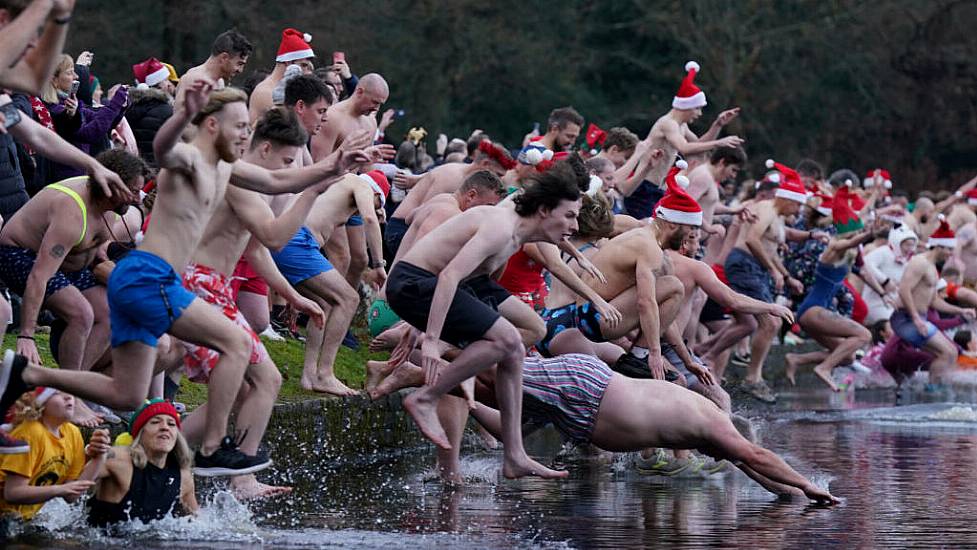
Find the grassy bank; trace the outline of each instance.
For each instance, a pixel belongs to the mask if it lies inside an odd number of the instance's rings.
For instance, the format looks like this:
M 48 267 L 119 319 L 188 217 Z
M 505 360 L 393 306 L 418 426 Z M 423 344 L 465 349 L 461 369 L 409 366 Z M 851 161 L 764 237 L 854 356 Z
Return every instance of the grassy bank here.
M 263 340 L 268 351 L 284 378 L 278 402 L 291 402 L 322 397 L 322 394 L 305 391 L 299 385 L 302 370 L 304 353 L 304 343 L 290 339 L 283 342 L 275 342 Z M 354 327 L 354 332 L 361 343 L 359 351 L 354 351 L 342 346 L 336 360 L 335 370 L 338 378 L 352 388 L 362 388 L 365 380 L 365 363 L 372 356 L 368 351 L 369 334 L 364 327 Z M 184 379 L 176 399 L 190 406 L 196 406 L 206 399 L 206 386 L 194 383 Z M 56 366 L 49 349 L 48 333 L 36 333 L 37 347 L 45 366 Z M 4 349 L 16 347 L 16 334 L 7 334 L 4 339 Z M 372 354 L 376 358 L 385 358 L 387 354 Z

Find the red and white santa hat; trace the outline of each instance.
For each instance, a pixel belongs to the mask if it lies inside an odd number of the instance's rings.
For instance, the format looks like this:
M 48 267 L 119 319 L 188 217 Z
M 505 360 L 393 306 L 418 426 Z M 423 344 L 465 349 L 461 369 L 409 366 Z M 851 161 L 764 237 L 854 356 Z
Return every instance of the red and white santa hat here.
M 375 194 L 379 195 L 381 204 L 381 208 L 383 208 L 385 204 L 386 198 L 390 190 L 390 184 L 385 174 L 380 170 L 373 170 L 364 174 L 359 174 L 359 177 L 363 179 L 369 183 Z
M 805 188 L 798 173 L 790 167 L 774 161 L 771 159 L 766 160 L 766 168 L 771 169 L 776 168 L 783 176 L 775 193 L 775 197 L 783 198 L 805 204 L 810 196 L 809 192 Z
M 927 247 L 929 248 L 938 247 L 955 248 L 956 244 L 955 234 L 948 224 L 944 215 L 939 214 L 940 224 L 936 231 L 930 236 L 927 242 Z
M 673 100 L 672 107 L 678 109 L 685 110 L 689 110 L 703 107 L 707 105 L 706 97 L 699 87 L 694 83 L 695 77 L 700 68 L 699 64 L 694 61 L 688 61 L 685 66 L 687 73 L 680 86 Z
M 304 33 L 292 28 L 288 28 L 282 31 L 282 38 L 276 58 L 276 62 L 288 62 L 315 57 L 313 50 L 309 44 L 313 38 L 310 34 Z
M 154 57 L 152 57 L 142 62 L 132 66 L 132 68 L 135 78 L 137 84 L 144 84 L 151 87 L 163 82 L 169 78 L 169 70 L 165 65 Z
M 971 189 L 965 193 L 968 205 L 977 206 L 977 189 Z
M 821 215 L 826 216 L 832 216 L 833 208 L 833 196 L 821 193 L 815 193 L 815 197 L 819 198 L 820 201 L 816 209 Z
M 883 186 L 887 189 L 891 189 L 892 185 L 891 176 L 888 170 L 879 168 L 869 170 L 866 176 L 863 180 L 863 187 L 867 188 L 875 186 L 875 171 L 879 169 Z
M 685 161 L 680 159 L 670 170 L 665 179 L 667 191 L 663 198 L 658 203 L 655 210 L 655 217 L 668 222 L 685 225 L 701 226 L 703 217 L 702 210 L 699 204 L 685 190 L 689 184 L 689 179 L 678 173 L 682 170 L 687 169 L 688 165 Z

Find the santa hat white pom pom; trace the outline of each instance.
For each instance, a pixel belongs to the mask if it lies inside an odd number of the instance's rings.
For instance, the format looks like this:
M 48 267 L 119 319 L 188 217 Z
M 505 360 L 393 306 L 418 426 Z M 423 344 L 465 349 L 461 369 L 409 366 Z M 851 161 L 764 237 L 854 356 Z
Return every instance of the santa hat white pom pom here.
M 586 194 L 592 198 L 599 192 L 603 185 L 603 180 L 599 177 L 595 175 L 591 175 L 589 185 Z
M 542 154 L 542 159 L 545 160 L 550 160 L 552 159 L 554 154 L 552 150 L 546 149 Z
M 676 183 L 683 189 L 687 189 L 690 184 L 690 180 L 686 177 L 682 175 L 677 175 L 675 178 Z
M 848 187 L 852 187 L 853 185 L 853 183 L 851 179 L 846 179 L 845 181 L 845 185 Z
M 891 180 L 885 180 L 884 185 L 886 189 L 890 189 L 892 188 L 892 184 Z
M 946 217 L 945 215 L 941 213 L 938 216 L 939 221 L 945 221 Z
M 543 154 L 539 150 L 535 149 L 531 149 L 526 152 L 526 159 L 530 165 L 535 165 L 543 160 Z
M 590 153 L 591 156 L 596 156 L 599 152 L 595 149 L 591 149 L 589 153 Z
M 685 69 L 687 72 L 692 71 L 694 71 L 699 72 L 700 68 L 700 65 L 695 61 L 688 61 L 685 65 Z
M 767 159 L 765 162 L 765 166 L 769 169 L 773 169 L 775 165 L 775 162 L 771 159 Z
M 312 35 L 308 34 L 309 33 L 304 33 L 303 35 L 303 39 L 306 43 L 310 43 L 312 40 Z
M 681 170 L 685 170 L 688 168 L 688 164 L 685 160 L 681 159 L 680 159 L 675 162 L 675 166 Z

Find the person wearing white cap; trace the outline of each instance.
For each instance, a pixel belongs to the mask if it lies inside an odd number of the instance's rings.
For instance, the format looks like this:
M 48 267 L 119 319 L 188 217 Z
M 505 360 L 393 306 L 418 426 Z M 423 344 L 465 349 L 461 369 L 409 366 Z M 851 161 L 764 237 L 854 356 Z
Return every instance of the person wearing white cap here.
M 268 109 L 273 108 L 273 90 L 285 76 L 285 71 L 289 66 L 296 65 L 301 68 L 301 74 L 312 74 L 314 69 L 313 60 L 315 56 L 311 46 L 312 36 L 292 28 L 287 28 L 282 31 L 282 36 L 273 71 L 254 88 L 249 99 L 249 115 L 253 125 Z

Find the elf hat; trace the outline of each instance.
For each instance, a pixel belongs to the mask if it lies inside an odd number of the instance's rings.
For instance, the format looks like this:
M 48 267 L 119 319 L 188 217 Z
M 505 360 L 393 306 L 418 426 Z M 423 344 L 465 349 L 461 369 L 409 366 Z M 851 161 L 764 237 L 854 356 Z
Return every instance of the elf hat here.
M 312 36 L 292 28 L 288 28 L 282 31 L 282 38 L 276 58 L 276 62 L 286 62 L 315 57 L 314 53 L 309 44 L 312 40 Z
M 703 107 L 707 104 L 706 97 L 699 87 L 694 83 L 695 77 L 700 68 L 699 64 L 694 61 L 688 61 L 685 66 L 687 73 L 673 99 L 672 108 L 684 110 L 690 110 Z
M 129 422 L 130 428 L 129 432 L 133 438 L 137 437 L 140 431 L 151 418 L 158 415 L 166 415 L 170 416 L 176 420 L 176 424 L 178 429 L 180 428 L 180 417 L 178 412 L 171 402 L 158 398 L 147 400 L 143 405 L 132 414 Z
M 864 224 L 850 205 L 850 199 L 849 190 L 852 184 L 851 180 L 846 180 L 846 184 L 838 189 L 834 198 L 832 208 L 833 224 L 837 230 L 838 234 L 842 234 L 863 229 Z

